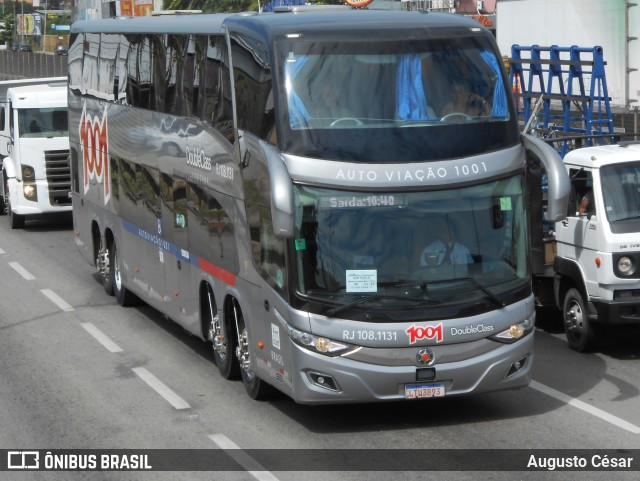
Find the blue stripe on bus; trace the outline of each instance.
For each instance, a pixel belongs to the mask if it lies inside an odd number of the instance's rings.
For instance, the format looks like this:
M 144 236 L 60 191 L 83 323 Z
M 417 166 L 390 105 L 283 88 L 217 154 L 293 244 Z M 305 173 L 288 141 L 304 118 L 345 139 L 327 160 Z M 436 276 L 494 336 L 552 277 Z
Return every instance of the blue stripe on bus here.
M 154 246 L 159 248 L 171 254 L 182 261 L 192 264 L 197 268 L 217 278 L 230 285 L 235 285 L 235 275 L 197 256 L 193 256 L 189 252 L 166 240 L 157 234 L 153 234 L 130 222 L 123 219 L 122 224 L 125 230 Z

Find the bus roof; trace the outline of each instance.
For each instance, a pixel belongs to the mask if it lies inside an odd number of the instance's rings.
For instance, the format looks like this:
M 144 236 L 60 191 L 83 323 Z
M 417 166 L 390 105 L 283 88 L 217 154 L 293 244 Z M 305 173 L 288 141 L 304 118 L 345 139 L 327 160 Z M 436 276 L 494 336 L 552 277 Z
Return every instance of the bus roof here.
M 295 12 L 263 13 L 252 12 L 229 14 L 169 15 L 146 17 L 120 17 L 98 20 L 86 20 L 74 22 L 71 28 L 71 33 L 112 33 L 116 34 L 137 33 L 175 33 L 206 34 L 219 33 L 223 24 L 235 25 L 234 31 L 245 28 L 271 36 L 297 32 L 301 30 L 306 32 L 337 31 L 347 31 L 354 35 L 356 31 L 445 28 L 461 28 L 478 30 L 482 28 L 478 23 L 459 15 L 452 14 L 410 11 L 331 9 L 309 10 Z

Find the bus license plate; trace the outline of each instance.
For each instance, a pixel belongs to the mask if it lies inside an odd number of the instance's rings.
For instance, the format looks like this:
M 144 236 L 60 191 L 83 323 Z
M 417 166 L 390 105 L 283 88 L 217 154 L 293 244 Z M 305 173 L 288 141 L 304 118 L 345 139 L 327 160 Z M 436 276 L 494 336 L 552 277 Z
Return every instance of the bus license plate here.
M 410 384 L 405 386 L 405 398 L 408 399 L 430 398 L 435 397 L 445 397 L 445 388 L 443 384 Z

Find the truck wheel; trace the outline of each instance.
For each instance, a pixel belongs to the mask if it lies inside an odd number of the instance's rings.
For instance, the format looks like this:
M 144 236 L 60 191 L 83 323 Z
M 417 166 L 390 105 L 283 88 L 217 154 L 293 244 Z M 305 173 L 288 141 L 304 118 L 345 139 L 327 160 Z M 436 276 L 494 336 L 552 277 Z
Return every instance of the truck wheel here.
M 563 319 L 565 332 L 569 346 L 573 349 L 579 352 L 586 352 L 592 350 L 596 344 L 596 337 L 594 327 L 590 322 L 588 318 L 588 313 L 584 299 L 578 289 L 570 288 L 564 297 L 563 310 Z
M 255 400 L 266 400 L 273 396 L 275 389 L 269 384 L 258 377 L 250 368 L 250 358 L 248 334 L 243 315 L 236 301 L 233 304 L 233 312 L 238 330 L 238 346 L 236 349 L 237 356 L 240 366 L 242 380 L 248 395 Z
M 8 212 L 6 210 L 5 195 L 6 190 L 7 192 L 6 184 L 4 184 L 3 189 L 2 195 L 0 195 L 0 215 L 4 215 Z
M 4 198 L 2 202 L 2 210 L 7 213 L 10 226 L 13 229 L 23 228 L 25 223 L 25 216 L 16 214 L 12 211 L 11 206 L 9 195 L 8 183 L 5 178 L 4 185 Z
M 25 216 L 14 213 L 11 209 L 10 203 L 7 203 L 7 210 L 10 227 L 13 229 L 19 229 L 24 227 L 25 223 Z

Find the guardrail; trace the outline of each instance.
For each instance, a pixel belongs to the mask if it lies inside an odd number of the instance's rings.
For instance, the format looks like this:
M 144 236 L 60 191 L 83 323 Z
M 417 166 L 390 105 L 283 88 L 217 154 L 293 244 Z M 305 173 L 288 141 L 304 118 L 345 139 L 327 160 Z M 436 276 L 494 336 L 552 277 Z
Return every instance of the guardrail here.
M 10 50 L 0 50 L 0 80 L 8 80 L 26 78 L 33 78 L 67 76 L 67 67 L 68 57 L 50 53 L 34 52 L 17 52 Z

